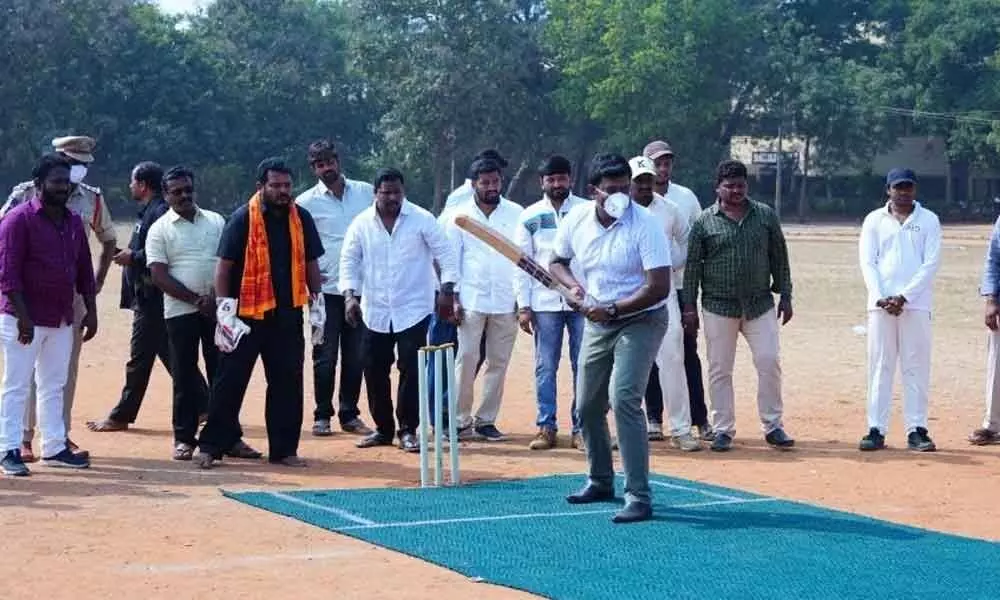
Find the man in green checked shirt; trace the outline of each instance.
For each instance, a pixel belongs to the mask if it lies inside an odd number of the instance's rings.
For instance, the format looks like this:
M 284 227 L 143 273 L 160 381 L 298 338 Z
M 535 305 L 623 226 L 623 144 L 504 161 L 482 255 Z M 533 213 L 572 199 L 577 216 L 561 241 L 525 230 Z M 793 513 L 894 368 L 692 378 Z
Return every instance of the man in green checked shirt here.
M 729 451 L 735 434 L 735 404 L 732 374 L 738 337 L 741 332 L 750 347 L 758 378 L 758 410 L 766 442 L 777 449 L 790 449 L 795 443 L 783 430 L 778 318 L 785 324 L 791 320 L 793 313 L 791 301 L 792 284 L 786 243 L 778 217 L 771 208 L 747 197 L 747 168 L 742 162 L 726 160 L 717 169 L 717 202 L 704 211 L 692 227 L 682 297 L 683 301 L 682 322 L 687 333 L 695 335 L 700 324 L 696 304 L 701 290 L 707 354 L 712 425 L 716 433 L 711 449 L 715 451 Z M 775 315 L 773 293 L 781 294 Z

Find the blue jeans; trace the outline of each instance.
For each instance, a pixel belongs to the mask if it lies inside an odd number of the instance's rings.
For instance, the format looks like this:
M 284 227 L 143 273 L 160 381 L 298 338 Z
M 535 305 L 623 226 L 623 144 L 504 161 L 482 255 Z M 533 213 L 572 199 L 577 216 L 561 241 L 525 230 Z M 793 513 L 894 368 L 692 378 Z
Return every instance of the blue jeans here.
M 439 345 L 447 343 L 454 343 L 457 355 L 458 343 L 457 327 L 452 323 L 439 319 L 436 311 L 432 313 L 428 333 L 427 345 Z M 427 384 L 429 397 L 433 400 L 434 390 L 434 371 L 435 363 L 433 354 L 428 360 Z M 447 412 L 448 400 L 447 377 L 445 377 L 442 403 L 444 408 L 443 419 L 447 422 Z M 485 333 L 480 344 L 480 357 L 476 369 L 477 374 L 485 359 Z M 433 422 L 434 416 L 434 407 L 432 401 L 430 407 L 430 415 Z
M 573 389 L 571 411 L 572 432 L 576 433 L 580 431 L 576 408 L 577 399 L 576 388 L 578 359 L 584 327 L 585 319 L 582 314 L 572 311 L 553 311 L 549 312 L 533 312 L 532 323 L 534 331 L 536 398 L 538 409 L 537 426 L 558 431 L 557 406 L 557 372 L 562 353 L 563 329 L 569 330 L 569 350 L 572 373 Z

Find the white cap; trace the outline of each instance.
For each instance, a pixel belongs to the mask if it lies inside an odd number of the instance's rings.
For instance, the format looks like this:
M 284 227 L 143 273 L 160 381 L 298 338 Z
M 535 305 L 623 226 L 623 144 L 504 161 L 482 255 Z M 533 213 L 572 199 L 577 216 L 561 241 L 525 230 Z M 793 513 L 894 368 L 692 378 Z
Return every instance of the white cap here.
M 629 160 L 629 165 L 631 172 L 631 177 L 633 180 L 643 174 L 649 174 L 656 177 L 657 173 L 652 159 L 644 156 L 636 156 Z

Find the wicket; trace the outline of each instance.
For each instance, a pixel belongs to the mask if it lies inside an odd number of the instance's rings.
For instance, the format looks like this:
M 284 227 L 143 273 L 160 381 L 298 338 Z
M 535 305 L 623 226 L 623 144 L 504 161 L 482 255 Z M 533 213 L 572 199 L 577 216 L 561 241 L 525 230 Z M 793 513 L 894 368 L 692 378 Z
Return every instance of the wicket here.
M 448 431 L 450 462 L 450 485 L 455 486 L 459 485 L 459 464 L 457 430 L 457 390 L 455 386 L 455 347 L 453 343 L 434 346 L 426 346 L 418 350 L 418 377 L 420 422 L 419 427 L 420 469 L 421 487 L 429 487 L 428 425 L 431 419 L 427 375 L 428 358 L 433 358 L 434 368 L 433 378 L 434 424 L 434 447 L 435 459 L 434 486 L 441 486 L 443 474 L 443 410 L 444 378 L 447 377 L 448 400 Z

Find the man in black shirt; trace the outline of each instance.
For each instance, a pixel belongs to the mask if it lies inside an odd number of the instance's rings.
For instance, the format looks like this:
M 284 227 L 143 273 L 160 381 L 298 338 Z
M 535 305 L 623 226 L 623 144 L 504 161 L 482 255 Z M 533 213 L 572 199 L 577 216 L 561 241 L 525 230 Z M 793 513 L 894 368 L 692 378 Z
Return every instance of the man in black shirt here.
M 297 455 L 303 416 L 303 370 L 305 346 L 303 331 L 303 307 L 309 301 L 311 315 L 323 313 L 320 273 L 317 260 L 324 252 L 314 221 L 308 211 L 293 204 L 291 171 L 280 158 L 264 160 L 258 167 L 257 192 L 248 203 L 235 210 L 222 233 L 215 283 L 218 310 L 215 340 L 221 351 L 218 373 L 213 386 L 208 418 L 199 438 L 199 451 L 194 461 L 200 468 L 211 468 L 216 460 L 222 460 L 222 450 L 230 447 L 240 439 L 239 415 L 245 393 L 258 356 L 262 358 L 267 382 L 265 412 L 270 462 L 292 466 L 306 466 Z M 323 327 L 311 319 L 314 331 L 321 335 Z

